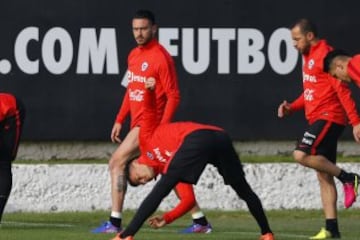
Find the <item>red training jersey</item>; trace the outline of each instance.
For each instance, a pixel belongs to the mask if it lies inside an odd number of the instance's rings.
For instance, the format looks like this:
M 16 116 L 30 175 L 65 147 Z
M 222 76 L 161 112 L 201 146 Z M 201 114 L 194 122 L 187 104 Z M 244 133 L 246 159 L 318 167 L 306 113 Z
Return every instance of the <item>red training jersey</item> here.
M 156 123 L 165 123 L 170 122 L 180 101 L 180 96 L 177 76 L 173 59 L 163 46 L 160 45 L 156 39 L 152 39 L 148 44 L 134 48 L 130 53 L 128 57 L 128 69 L 127 73 L 128 85 L 123 101 L 116 118 L 116 122 L 123 123 L 126 117 L 130 114 L 131 122 L 131 127 L 133 127 L 140 124 L 142 113 L 142 107 L 144 99 L 144 94 L 145 90 L 144 85 L 144 81 L 146 78 L 153 77 L 156 79 L 156 85 L 157 118 Z
M 6 93 L 0 93 L 0 121 L 2 121 L 7 117 L 12 116 L 16 114 L 16 100 L 14 96 L 10 94 Z
M 320 119 L 330 121 L 342 125 L 347 125 L 347 117 L 349 118 L 350 122 L 353 126 L 360 123 L 360 119 L 356 109 L 355 103 L 351 96 L 351 92 L 348 85 L 339 81 L 323 71 L 323 60 L 328 52 L 332 50 L 325 40 L 320 40 L 317 44 L 311 47 L 308 55 L 303 55 L 303 88 L 304 90 L 301 96 L 291 103 L 291 110 L 295 111 L 304 108 L 306 118 L 310 124 Z
M 194 131 L 202 129 L 209 129 L 222 131 L 222 129 L 215 126 L 208 125 L 191 122 L 181 122 L 162 124 L 160 125 L 156 124 L 157 118 L 156 95 L 155 91 L 149 91 L 145 90 L 143 116 L 143 121 L 140 130 L 139 138 L 141 155 L 138 159 L 139 163 L 145 164 L 153 168 L 156 175 L 161 174 L 165 174 L 171 161 L 183 142 L 185 137 Z M 176 190 L 180 199 L 180 203 L 171 211 L 164 214 L 164 220 L 169 223 L 183 215 L 193 207 L 195 203 L 195 198 L 192 185 L 187 183 L 177 183 Z
M 360 55 L 356 55 L 352 57 L 348 64 L 347 69 L 348 73 L 350 77 L 359 88 L 360 86 Z
M 193 122 L 179 122 L 156 125 L 157 117 L 156 94 L 154 91 L 145 91 L 143 114 L 143 119 L 139 135 L 139 145 L 141 153 L 139 160 L 140 162 L 153 167 L 156 174 L 164 174 L 167 172 L 167 168 L 173 157 L 183 142 L 185 137 L 196 130 L 205 129 L 209 129 L 223 131 L 223 129 L 215 126 L 202 124 Z

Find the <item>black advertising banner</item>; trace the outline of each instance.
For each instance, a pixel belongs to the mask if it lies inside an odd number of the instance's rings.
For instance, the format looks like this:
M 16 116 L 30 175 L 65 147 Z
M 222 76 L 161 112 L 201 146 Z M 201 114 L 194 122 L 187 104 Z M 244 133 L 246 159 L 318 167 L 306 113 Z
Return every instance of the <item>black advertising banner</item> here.
M 246 1 L 227 0 L 215 1 L 200 0 L 196 1 L 115 1 L 83 0 L 69 1 L 40 0 L 28 1 L 13 0 L 0 2 L 0 91 L 9 91 L 20 97 L 27 107 L 27 117 L 24 132 L 25 140 L 109 140 L 110 132 L 125 91 L 126 58 L 129 52 L 135 45 L 131 29 L 131 19 L 137 9 L 150 9 L 155 13 L 159 28 L 159 40 L 173 56 L 176 63 L 182 99 L 176 116 L 176 120 L 190 120 L 219 125 L 227 130 L 235 140 L 282 140 L 295 139 L 302 133 L 305 122 L 302 111 L 290 118 L 281 120 L 276 116 L 278 104 L 284 100 L 292 101 L 302 93 L 301 58 L 293 47 L 289 28 L 293 22 L 302 17 L 308 17 L 318 25 L 320 36 L 336 47 L 345 49 L 352 53 L 360 53 L 360 18 L 358 12 L 360 3 L 354 0 L 343 3 L 336 1 Z M 359 95 L 359 90 L 354 88 L 354 95 Z

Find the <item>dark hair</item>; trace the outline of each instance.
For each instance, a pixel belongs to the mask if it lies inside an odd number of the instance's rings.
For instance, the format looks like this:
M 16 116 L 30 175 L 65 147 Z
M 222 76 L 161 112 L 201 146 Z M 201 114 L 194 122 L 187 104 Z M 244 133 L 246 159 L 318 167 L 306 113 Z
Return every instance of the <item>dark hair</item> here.
M 341 49 L 336 49 L 327 53 L 327 54 L 323 61 L 323 71 L 328 73 L 330 69 L 332 63 L 335 58 L 339 56 L 350 56 L 347 52 Z
M 140 156 L 136 156 L 131 158 L 126 162 L 124 172 L 124 174 L 127 181 L 130 185 L 135 187 L 139 185 L 139 184 L 132 181 L 131 182 L 130 175 L 130 169 L 131 163 L 139 157 Z
M 151 23 L 152 25 L 156 24 L 155 17 L 153 13 L 151 11 L 147 10 L 138 10 L 135 14 L 133 18 L 136 19 L 148 19 Z
M 293 28 L 299 26 L 300 29 L 303 34 L 305 34 L 311 32 L 315 35 L 313 36 L 316 37 L 318 36 L 318 32 L 317 27 L 311 20 L 304 18 L 298 20 L 290 27 Z

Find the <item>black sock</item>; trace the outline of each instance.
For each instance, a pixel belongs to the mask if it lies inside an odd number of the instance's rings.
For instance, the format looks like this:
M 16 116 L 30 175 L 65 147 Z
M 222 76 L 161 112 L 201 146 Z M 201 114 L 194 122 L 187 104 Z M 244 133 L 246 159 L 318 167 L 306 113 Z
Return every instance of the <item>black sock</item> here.
M 0 162 L 0 174 L 1 178 L 0 183 L 0 223 L 2 218 L 2 217 L 4 209 L 11 191 L 12 183 L 12 177 L 11 166 L 11 162 Z
M 110 216 L 110 219 L 109 219 L 112 225 L 116 227 L 120 228 L 121 226 L 122 219 L 121 218 L 117 218 L 113 217 Z
M 197 219 L 193 219 L 193 222 L 200 225 L 205 226 L 209 223 L 208 222 L 205 216 L 202 217 Z
M 337 177 L 342 183 L 349 182 L 353 181 L 354 178 L 354 174 L 350 173 L 345 172 L 347 171 L 341 170 L 340 174 Z
M 327 230 L 332 233 L 333 238 L 335 235 L 335 237 L 340 235 L 339 232 L 338 226 L 338 222 L 337 219 L 326 219 L 326 230 Z

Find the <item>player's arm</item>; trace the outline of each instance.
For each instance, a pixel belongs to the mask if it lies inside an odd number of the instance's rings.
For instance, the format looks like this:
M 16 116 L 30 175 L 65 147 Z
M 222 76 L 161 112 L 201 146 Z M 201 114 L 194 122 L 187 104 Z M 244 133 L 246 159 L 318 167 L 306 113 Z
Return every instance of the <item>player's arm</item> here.
M 182 216 L 190 210 L 195 206 L 195 197 L 193 187 L 191 184 L 183 183 L 178 183 L 175 188 L 176 195 L 177 195 L 180 201 L 176 207 L 162 215 L 157 215 L 150 218 L 149 221 L 150 226 L 154 228 L 159 228 L 164 226 L 167 224 L 169 224 Z
M 304 109 L 305 104 L 304 103 L 304 93 L 302 93 L 298 98 L 291 103 L 290 104 L 290 108 L 291 112 L 294 112 Z
M 111 132 L 111 138 L 112 142 L 116 142 L 120 143 L 121 141 L 119 137 L 122 126 L 123 123 L 130 112 L 130 107 L 129 100 L 128 89 L 127 89 L 117 115 Z
M 293 112 L 298 111 L 304 108 L 304 97 L 302 93 L 296 100 L 291 103 L 289 103 L 285 100 L 279 105 L 278 110 L 278 117 L 281 118 L 291 114 Z
M 122 124 L 125 120 L 128 115 L 129 115 L 130 111 L 129 94 L 129 90 L 127 89 L 123 98 L 123 100 L 118 112 L 117 117 L 116 115 L 115 123 L 119 123 Z
M 329 75 L 329 80 L 336 91 L 336 92 L 341 103 L 344 108 L 348 118 L 350 122 L 353 127 L 353 135 L 356 142 L 360 142 L 360 119 L 356 106 L 355 102 L 352 97 L 351 95 L 351 91 L 349 88 L 348 84 L 338 81 L 334 78 Z
M 170 123 L 173 118 L 177 108 L 180 102 L 180 92 L 178 84 L 177 74 L 175 68 L 174 62 L 170 60 L 164 60 L 163 64 L 160 65 L 159 70 L 159 76 L 157 80 L 161 82 L 160 83 L 165 93 L 167 99 L 162 119 L 161 118 L 161 123 Z

